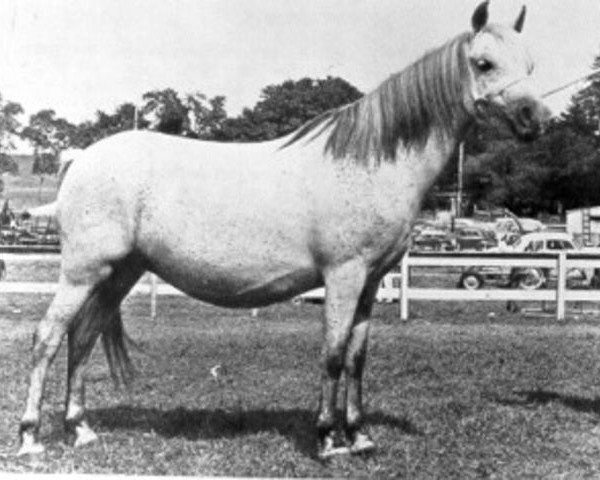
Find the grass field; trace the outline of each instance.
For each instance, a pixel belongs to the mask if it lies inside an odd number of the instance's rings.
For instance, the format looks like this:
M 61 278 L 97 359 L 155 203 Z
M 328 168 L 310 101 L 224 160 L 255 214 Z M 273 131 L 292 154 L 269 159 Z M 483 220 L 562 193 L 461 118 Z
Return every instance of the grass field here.
M 139 295 L 125 301 L 124 316 L 128 332 L 148 353 L 132 352 L 139 374 L 130 391 L 114 391 L 100 348 L 94 354 L 88 373 L 87 397 L 91 424 L 100 436 L 100 443 L 76 450 L 63 442 L 62 423 L 66 361 L 63 347 L 49 375 L 42 433 L 48 451 L 38 459 L 16 458 L 18 421 L 23 409 L 32 332 L 50 297 L 12 294 L 0 297 L 0 386 L 0 471 L 194 475 L 352 477 L 450 478 L 592 477 L 600 474 L 600 385 L 600 327 L 589 318 L 560 324 L 544 319 L 533 320 L 505 313 L 503 305 L 470 303 L 415 303 L 412 322 L 399 323 L 397 305 L 376 306 L 365 382 L 368 427 L 379 448 L 371 457 L 340 457 L 324 463 L 317 459 L 313 426 L 317 397 L 321 310 L 320 306 L 283 304 L 263 310 L 253 319 L 248 311 L 219 309 L 180 297 L 161 297 L 156 321 L 149 320 L 148 299 Z M 223 367 L 218 383 L 208 371 L 218 363 Z

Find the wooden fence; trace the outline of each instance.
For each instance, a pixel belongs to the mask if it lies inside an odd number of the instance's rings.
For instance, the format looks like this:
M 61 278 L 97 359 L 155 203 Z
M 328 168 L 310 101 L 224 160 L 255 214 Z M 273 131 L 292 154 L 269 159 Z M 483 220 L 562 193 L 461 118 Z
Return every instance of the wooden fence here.
M 410 253 L 405 256 L 401 264 L 400 316 L 403 321 L 409 319 L 409 301 L 414 300 L 447 301 L 531 301 L 556 302 L 556 318 L 562 321 L 565 317 L 566 302 L 600 302 L 600 289 L 567 289 L 567 271 L 576 268 L 589 271 L 600 267 L 600 255 L 562 252 L 555 254 L 507 253 L 460 253 Z M 470 290 L 458 288 L 418 288 L 410 285 L 410 272 L 412 267 L 491 267 L 489 266 L 502 267 L 509 270 L 514 267 L 533 267 L 556 270 L 557 281 L 555 287 L 535 290 L 526 290 L 514 288 L 501 288 Z
M 577 289 L 567 288 L 567 272 L 576 268 L 588 271 L 600 268 L 600 255 L 562 252 L 555 254 L 460 252 L 436 253 L 414 252 L 406 255 L 400 265 L 400 316 L 402 320 L 408 320 L 410 301 L 416 300 L 439 301 L 526 301 L 553 302 L 556 306 L 556 319 L 564 320 L 567 302 L 593 302 L 600 303 L 600 289 Z M 428 288 L 411 286 L 410 275 L 412 267 L 442 268 L 446 270 L 453 269 L 456 275 L 456 267 L 470 268 L 493 267 L 502 267 L 508 271 L 512 268 L 535 267 L 556 271 L 556 284 L 549 288 L 534 290 L 526 290 L 515 288 L 484 288 L 476 290 L 468 290 L 455 286 L 451 288 Z M 156 314 L 156 295 L 181 295 L 182 293 L 170 285 L 159 282 L 153 276 L 137 284 L 132 293 L 139 293 L 150 295 L 152 316 Z M 0 293 L 22 292 L 53 293 L 56 288 L 55 282 L 13 282 L 1 281 L 0 286 Z M 26 255 L 10 254 L 5 256 L 11 259 L 59 259 L 54 254 L 31 254 Z

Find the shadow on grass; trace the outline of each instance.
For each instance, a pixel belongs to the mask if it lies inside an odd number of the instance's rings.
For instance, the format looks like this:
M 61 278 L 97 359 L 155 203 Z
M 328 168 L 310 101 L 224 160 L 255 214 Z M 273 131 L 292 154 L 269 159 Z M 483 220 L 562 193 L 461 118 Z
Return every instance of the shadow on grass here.
M 228 411 L 219 409 L 206 410 L 179 408 L 171 410 L 124 406 L 90 410 L 86 413 L 91 424 L 110 430 L 129 430 L 136 429 L 146 431 L 154 430 L 158 435 L 169 438 L 182 437 L 192 440 L 234 437 L 239 435 L 274 431 L 294 442 L 299 451 L 310 457 L 316 457 L 317 451 L 316 430 L 314 426 L 316 416 L 314 411 L 303 409 L 277 410 L 250 410 Z M 393 416 L 380 412 L 366 414 L 366 425 L 384 425 L 400 430 L 409 435 L 422 434 L 409 420 Z
M 503 398 L 496 397 L 494 400 L 500 404 L 510 406 L 544 405 L 553 402 L 557 402 L 575 411 L 586 413 L 592 413 L 600 415 L 600 398 L 587 398 L 570 395 L 566 395 L 551 391 L 539 390 L 533 390 L 531 391 L 515 391 L 514 395 L 521 397 L 517 399 Z

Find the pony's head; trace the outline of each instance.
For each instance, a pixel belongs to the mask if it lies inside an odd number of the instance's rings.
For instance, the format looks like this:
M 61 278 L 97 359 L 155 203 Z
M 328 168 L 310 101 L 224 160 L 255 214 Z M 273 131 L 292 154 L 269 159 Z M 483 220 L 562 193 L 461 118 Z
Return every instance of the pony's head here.
M 498 119 L 507 124 L 518 138 L 526 140 L 534 139 L 541 131 L 543 125 L 550 115 L 548 108 L 543 104 L 534 87 L 533 77 L 534 63 L 520 36 L 525 20 L 526 8 L 523 7 L 514 24 L 509 26 L 488 23 L 488 0 L 477 7 L 472 17 L 473 34 L 466 44 L 466 55 L 471 78 L 470 99 L 475 116 L 481 120 Z
M 352 158 L 367 165 L 371 159 L 396 161 L 399 146 L 407 149 L 424 147 L 433 132 L 445 138 L 454 138 L 470 124 L 473 118 L 490 121 L 501 119 L 520 139 L 533 139 L 540 133 L 543 123 L 549 116 L 549 111 L 534 92 L 532 78 L 533 62 L 519 35 L 526 17 L 524 8 L 512 27 L 488 23 L 488 2 L 484 2 L 475 11 L 472 18 L 473 30 L 462 33 L 439 48 L 430 51 L 400 72 L 391 76 L 376 89 L 353 103 L 327 112 L 310 121 L 297 131 L 284 146 L 290 145 L 313 132 L 314 138 L 327 131 L 325 150 L 337 159 Z

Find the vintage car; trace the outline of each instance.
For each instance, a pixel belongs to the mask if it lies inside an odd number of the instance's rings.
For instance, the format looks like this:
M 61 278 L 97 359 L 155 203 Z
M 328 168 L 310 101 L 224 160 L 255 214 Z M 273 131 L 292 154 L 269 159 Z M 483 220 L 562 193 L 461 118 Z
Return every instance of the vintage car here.
M 525 289 L 539 289 L 546 285 L 550 277 L 555 277 L 556 273 L 554 269 L 548 269 L 533 267 L 467 267 L 462 273 L 458 283 L 460 287 L 472 290 L 482 288 L 486 282 L 495 282 L 507 286 Z M 560 251 L 582 252 L 593 254 L 600 254 L 600 250 L 587 249 L 583 250 L 578 248 L 569 234 L 558 232 L 537 232 L 524 235 L 517 240 L 512 246 L 492 250 L 499 251 L 521 253 L 556 253 Z M 570 269 L 567 273 L 567 280 L 571 283 L 588 284 L 597 280 L 594 270 L 586 271 L 579 269 Z
M 497 241 L 494 232 L 488 231 L 478 228 L 457 228 L 454 233 L 453 236 L 455 240 L 456 249 L 461 250 L 475 250 L 477 251 L 486 250 L 497 246 Z
M 456 249 L 456 240 L 449 232 L 439 229 L 426 228 L 413 236 L 411 248 L 418 251 L 451 251 Z

